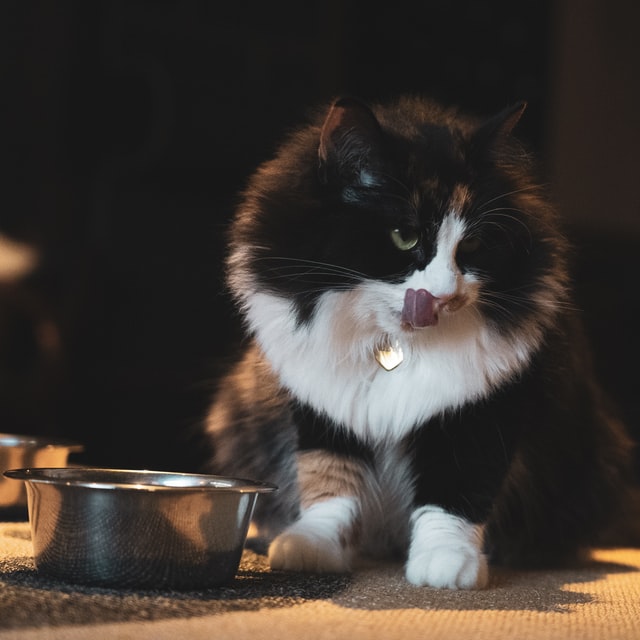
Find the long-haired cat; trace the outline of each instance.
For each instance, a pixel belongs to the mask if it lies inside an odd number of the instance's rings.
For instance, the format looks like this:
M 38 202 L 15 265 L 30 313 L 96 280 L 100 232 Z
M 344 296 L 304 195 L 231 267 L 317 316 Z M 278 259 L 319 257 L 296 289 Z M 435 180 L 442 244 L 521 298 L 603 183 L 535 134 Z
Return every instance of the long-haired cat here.
M 227 280 L 249 335 L 242 353 L 221 384 L 206 421 L 206 435 L 214 449 L 208 471 L 273 481 L 280 492 L 261 501 L 254 520 L 268 541 L 271 568 L 298 571 L 340 572 L 350 570 L 358 555 L 390 555 L 404 557 L 406 577 L 412 584 L 469 589 L 487 585 L 489 563 L 529 565 L 568 559 L 593 542 L 624 496 L 631 444 L 621 425 L 609 416 L 591 370 L 567 275 L 567 248 L 553 210 L 534 179 L 529 157 L 511 134 L 525 107 L 522 103 L 482 121 L 415 96 L 368 106 L 353 98 L 339 98 L 285 140 L 273 158 L 258 169 L 242 195 L 230 233 Z

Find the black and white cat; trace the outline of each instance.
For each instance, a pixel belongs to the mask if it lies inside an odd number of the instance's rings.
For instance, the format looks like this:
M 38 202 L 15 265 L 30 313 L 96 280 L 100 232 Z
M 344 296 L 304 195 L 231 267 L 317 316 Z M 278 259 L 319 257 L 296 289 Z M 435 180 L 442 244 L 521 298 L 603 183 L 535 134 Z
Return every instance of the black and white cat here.
M 248 339 L 239 360 L 221 383 L 205 425 L 214 452 L 208 471 L 273 481 L 280 491 L 262 500 L 254 517 L 261 534 L 270 540 L 269 561 L 276 570 L 348 572 L 359 555 L 403 556 L 408 582 L 436 587 L 473 588 L 487 585 L 489 562 L 536 566 L 566 559 L 592 544 L 624 495 L 631 445 L 623 429 L 607 412 L 594 378 L 571 295 L 566 263 L 567 248 L 553 210 L 533 178 L 528 155 L 510 134 L 524 110 L 523 103 L 483 121 L 414 96 L 386 104 L 367 105 L 350 98 L 338 99 L 289 136 L 272 159 L 258 169 L 243 194 L 230 233 L 228 284 L 246 324 Z

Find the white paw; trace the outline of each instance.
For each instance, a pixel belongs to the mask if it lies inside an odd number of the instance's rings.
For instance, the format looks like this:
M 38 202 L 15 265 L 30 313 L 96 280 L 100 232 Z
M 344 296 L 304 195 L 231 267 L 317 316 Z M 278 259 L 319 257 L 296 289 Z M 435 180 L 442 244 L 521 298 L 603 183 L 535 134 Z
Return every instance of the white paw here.
M 414 514 L 411 545 L 405 571 L 407 580 L 415 585 L 455 589 L 478 589 L 487 586 L 489 574 L 487 558 L 482 551 L 482 527 L 472 524 L 460 517 L 449 514 L 437 507 L 424 507 Z
M 437 588 L 464 589 L 477 589 L 485 587 L 488 581 L 488 567 L 486 559 L 483 554 L 473 549 L 455 548 L 444 545 L 423 553 L 411 555 L 406 566 L 406 577 L 408 581 L 417 586 L 429 586 Z
M 324 502 L 315 504 L 304 512 L 301 518 L 274 539 L 269 548 L 269 562 L 272 569 L 277 570 L 328 573 L 343 573 L 350 571 L 353 552 L 351 547 L 346 544 L 344 533 L 346 527 L 352 524 L 353 508 L 352 501 L 344 498 L 335 498 Z
M 330 538 L 324 538 L 309 532 L 304 532 L 287 530 L 274 539 L 269 548 L 269 562 L 272 569 L 277 570 L 324 573 L 341 573 L 348 572 L 350 568 L 350 556 L 338 541 Z

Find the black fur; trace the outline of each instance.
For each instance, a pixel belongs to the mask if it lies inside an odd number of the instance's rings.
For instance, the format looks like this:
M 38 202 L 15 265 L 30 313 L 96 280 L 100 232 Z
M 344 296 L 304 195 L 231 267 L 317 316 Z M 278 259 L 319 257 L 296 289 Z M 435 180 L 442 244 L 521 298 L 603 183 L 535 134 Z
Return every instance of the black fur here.
M 599 534 L 629 497 L 631 443 L 623 427 L 610 412 L 596 382 L 571 295 L 566 263 L 569 247 L 551 204 L 535 181 L 529 156 L 510 134 L 525 106 L 519 104 L 484 122 L 419 98 L 404 98 L 391 104 L 366 106 L 352 99 L 341 99 L 319 112 L 309 125 L 293 133 L 270 160 L 250 179 L 230 232 L 229 283 L 242 311 L 257 290 L 294 302 L 299 326 L 312 326 L 319 299 L 328 291 L 350 291 L 366 280 L 400 284 L 413 272 L 423 270 L 435 256 L 437 232 L 462 184 L 465 190 L 462 215 L 469 230 L 470 250 L 460 243 L 455 259 L 460 272 L 476 274 L 483 282 L 477 309 L 497 334 L 526 338 L 529 331 L 537 334 L 527 363 L 484 396 L 451 407 L 413 428 L 397 443 L 413 471 L 414 506 L 435 504 L 474 523 L 486 523 L 486 549 L 495 563 L 537 565 L 560 561 L 599 541 Z M 245 357 L 223 383 L 209 418 L 209 436 L 216 450 L 208 470 L 272 480 L 282 487 L 279 495 L 264 501 L 256 515 L 261 523 L 273 519 L 275 534 L 300 514 L 294 456 L 297 450 L 321 450 L 357 463 L 374 475 L 386 442 L 363 438 L 287 390 L 256 343 L 250 339 Z M 388 239 L 392 228 L 419 239 L 409 251 L 398 251 Z

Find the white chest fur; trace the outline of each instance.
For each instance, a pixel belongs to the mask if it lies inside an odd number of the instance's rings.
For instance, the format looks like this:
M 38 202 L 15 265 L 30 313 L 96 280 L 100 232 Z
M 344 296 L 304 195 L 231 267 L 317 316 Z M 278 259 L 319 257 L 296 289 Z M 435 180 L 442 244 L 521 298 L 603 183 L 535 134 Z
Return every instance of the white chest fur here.
M 246 304 L 247 319 L 264 353 L 285 386 L 298 398 L 370 442 L 399 439 L 417 425 L 448 409 L 455 408 L 485 395 L 495 386 L 521 369 L 528 359 L 532 346 L 528 340 L 499 336 L 487 326 L 479 313 L 471 306 L 445 318 L 436 326 L 417 331 L 408 331 L 401 328 L 398 312 L 405 286 L 368 281 L 348 292 L 329 292 L 322 295 L 311 321 L 303 325 L 297 324 L 293 305 L 282 297 L 261 293 L 254 294 Z M 374 347 L 390 337 L 400 341 L 404 355 L 404 361 L 393 371 L 384 371 L 375 360 Z

